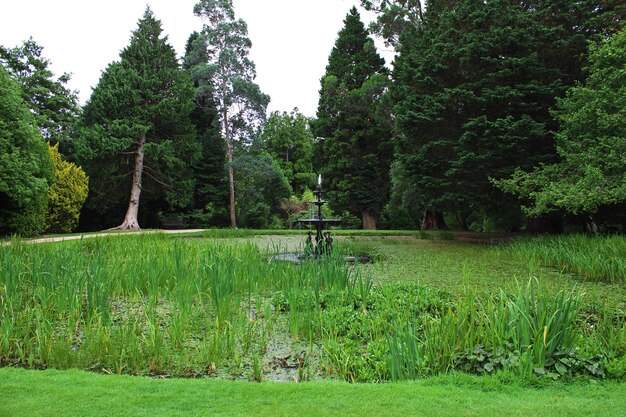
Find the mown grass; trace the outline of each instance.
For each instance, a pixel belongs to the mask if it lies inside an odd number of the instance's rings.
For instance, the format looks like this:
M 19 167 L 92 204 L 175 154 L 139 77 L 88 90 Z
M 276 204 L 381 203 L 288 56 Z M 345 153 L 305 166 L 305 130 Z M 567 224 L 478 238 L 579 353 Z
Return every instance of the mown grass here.
M 10 417 L 62 416 L 66 417 L 81 416 L 282 416 L 479 416 L 610 416 L 617 417 L 626 416 L 626 400 L 623 383 L 583 383 L 573 384 L 551 383 L 538 388 L 530 388 L 491 377 L 474 377 L 458 374 L 410 383 L 376 384 L 355 384 L 319 382 L 303 384 L 252 383 L 206 380 L 161 380 L 124 376 L 106 376 L 74 370 L 62 372 L 51 370 L 41 372 L 16 369 L 0 369 L 0 415 Z

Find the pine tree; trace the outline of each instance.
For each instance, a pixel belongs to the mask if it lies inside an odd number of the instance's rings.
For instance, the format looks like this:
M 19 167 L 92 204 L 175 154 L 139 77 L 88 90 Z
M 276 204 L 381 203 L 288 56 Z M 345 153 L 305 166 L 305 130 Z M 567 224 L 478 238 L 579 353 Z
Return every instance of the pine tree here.
M 193 86 L 189 77 L 179 66 L 174 50 L 162 35 L 161 24 L 148 7 L 131 38 L 130 45 L 121 52 L 119 61 L 111 63 L 102 76 L 85 108 L 82 123 L 84 127 L 79 153 L 91 180 L 91 192 L 88 205 L 97 213 L 104 213 L 120 204 L 124 194 L 130 193 L 124 221 L 115 229 L 138 229 L 139 199 L 144 189 L 152 197 L 152 201 L 166 200 L 166 208 L 184 207 L 189 204 L 193 196 L 194 181 L 188 167 L 194 162 L 199 150 L 189 116 L 193 108 Z M 129 184 L 129 172 L 133 175 Z
M 385 93 L 388 87 L 388 78 L 383 59 L 377 53 L 373 42 L 360 19 L 358 11 L 353 6 L 344 21 L 344 28 L 340 31 L 321 82 L 320 97 L 314 129 L 315 136 L 324 138 L 317 150 L 316 162 L 321 164 L 321 170 L 332 207 L 338 211 L 347 211 L 362 218 L 364 228 L 376 228 L 376 220 L 388 198 L 389 186 L 389 169 L 392 153 L 390 139 L 391 133 L 389 109 L 386 105 Z

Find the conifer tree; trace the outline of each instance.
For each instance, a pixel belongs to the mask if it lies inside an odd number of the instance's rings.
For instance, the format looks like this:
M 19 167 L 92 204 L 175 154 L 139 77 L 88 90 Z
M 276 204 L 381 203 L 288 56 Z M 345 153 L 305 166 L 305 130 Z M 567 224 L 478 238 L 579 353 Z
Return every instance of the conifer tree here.
M 320 97 L 314 129 L 315 136 L 323 139 L 317 149 L 315 161 L 321 163 L 320 169 L 325 181 L 331 206 L 338 211 L 347 211 L 362 218 L 364 228 L 376 228 L 376 220 L 388 198 L 389 186 L 389 167 L 392 155 L 390 118 L 385 96 L 389 83 L 384 61 L 377 53 L 373 42 L 360 19 L 358 11 L 353 6 L 344 21 L 344 28 L 340 31 L 321 82 Z
M 161 24 L 148 7 L 131 38 L 129 46 L 121 52 L 119 61 L 111 63 L 103 74 L 84 110 L 82 125 L 84 126 L 79 153 L 91 181 L 89 204 L 96 213 L 104 213 L 119 206 L 125 195 L 130 194 L 123 222 L 115 229 L 139 229 L 139 200 L 143 190 L 148 191 L 153 201 L 165 200 L 168 208 L 185 207 L 192 199 L 194 182 L 188 168 L 195 160 L 198 150 L 194 129 L 190 121 L 190 114 L 193 109 L 193 85 L 188 75 L 180 67 L 174 50 L 162 35 Z

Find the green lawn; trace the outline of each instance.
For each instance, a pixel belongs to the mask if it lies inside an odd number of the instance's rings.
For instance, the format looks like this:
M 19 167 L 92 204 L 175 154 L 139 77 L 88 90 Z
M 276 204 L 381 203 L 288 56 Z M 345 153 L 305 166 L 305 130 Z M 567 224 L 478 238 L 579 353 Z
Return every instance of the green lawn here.
M 615 383 L 550 384 L 540 388 L 526 388 L 515 385 L 503 384 L 493 378 L 482 378 L 456 374 L 436 379 L 397 384 L 352 384 L 332 382 L 321 382 L 300 384 L 278 383 L 254 383 L 208 380 L 161 380 L 124 376 L 108 376 L 76 371 L 34 371 L 6 368 L 0 370 L 0 415 L 4 417 L 35 416 L 314 416 L 506 416 L 626 416 L 626 385 Z

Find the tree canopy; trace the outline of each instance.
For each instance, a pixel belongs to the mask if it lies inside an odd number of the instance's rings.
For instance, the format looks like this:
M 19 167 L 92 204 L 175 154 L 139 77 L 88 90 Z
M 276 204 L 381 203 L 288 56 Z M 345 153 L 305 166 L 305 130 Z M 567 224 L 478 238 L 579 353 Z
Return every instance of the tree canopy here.
M 509 179 L 498 182 L 502 189 L 518 195 L 527 203 L 525 208 L 530 215 L 537 215 L 558 211 L 563 211 L 574 214 L 584 213 L 593 214 L 602 206 L 626 202 L 626 28 L 609 39 L 591 47 L 588 68 L 589 76 L 584 82 L 569 89 L 566 96 L 559 100 L 555 114 L 562 125 L 557 134 L 557 150 L 561 162 L 542 166 L 530 172 L 519 170 Z

